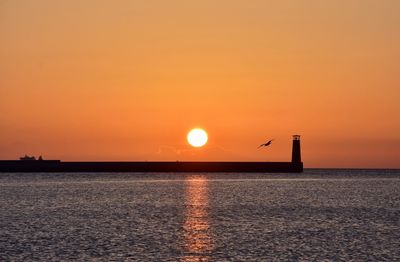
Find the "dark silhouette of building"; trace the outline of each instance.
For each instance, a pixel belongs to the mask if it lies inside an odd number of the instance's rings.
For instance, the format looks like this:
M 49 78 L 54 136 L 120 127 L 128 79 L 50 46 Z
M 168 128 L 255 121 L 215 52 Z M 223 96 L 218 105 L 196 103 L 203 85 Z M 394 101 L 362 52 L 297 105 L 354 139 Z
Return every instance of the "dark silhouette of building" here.
M 22 161 L 34 161 L 37 159 L 33 156 L 30 156 L 26 155 L 22 157 L 20 157 L 21 162 Z
M 301 156 L 300 139 L 300 135 L 293 135 L 292 152 L 292 163 L 301 163 Z

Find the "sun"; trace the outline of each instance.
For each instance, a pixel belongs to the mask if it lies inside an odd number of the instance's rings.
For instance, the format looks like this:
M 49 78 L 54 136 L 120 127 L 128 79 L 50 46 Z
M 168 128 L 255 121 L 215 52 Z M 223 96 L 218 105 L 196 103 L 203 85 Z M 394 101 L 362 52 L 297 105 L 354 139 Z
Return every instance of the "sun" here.
M 208 137 L 207 133 L 203 129 L 197 128 L 195 128 L 190 131 L 187 136 L 187 140 L 190 145 L 194 147 L 200 147 L 204 146 L 207 142 L 208 141 Z

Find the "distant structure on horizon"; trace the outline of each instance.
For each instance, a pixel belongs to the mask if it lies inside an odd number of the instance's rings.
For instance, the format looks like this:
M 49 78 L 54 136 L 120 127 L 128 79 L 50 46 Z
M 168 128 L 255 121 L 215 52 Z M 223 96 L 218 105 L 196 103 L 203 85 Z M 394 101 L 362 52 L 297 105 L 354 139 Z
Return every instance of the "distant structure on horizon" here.
M 293 135 L 292 152 L 292 163 L 301 163 L 301 154 L 300 139 L 300 135 Z
M 294 135 L 292 145 L 292 157 L 291 162 L 231 162 L 227 161 L 223 162 L 201 161 L 182 162 L 160 161 L 141 161 L 123 162 L 119 161 L 77 162 L 65 162 L 58 160 L 44 160 L 41 156 L 37 159 L 33 156 L 26 155 L 18 160 L 0 160 L 0 172 L 173 172 L 171 173 L 180 172 L 235 172 L 248 173 L 252 172 L 265 173 L 271 172 L 280 173 L 301 173 L 303 170 L 303 164 L 301 161 L 300 135 Z
M 25 154 L 25 156 L 21 157 L 20 158 L 21 161 L 34 161 L 36 160 L 35 156 L 29 156 Z M 37 160 L 43 160 L 42 156 L 39 156 Z

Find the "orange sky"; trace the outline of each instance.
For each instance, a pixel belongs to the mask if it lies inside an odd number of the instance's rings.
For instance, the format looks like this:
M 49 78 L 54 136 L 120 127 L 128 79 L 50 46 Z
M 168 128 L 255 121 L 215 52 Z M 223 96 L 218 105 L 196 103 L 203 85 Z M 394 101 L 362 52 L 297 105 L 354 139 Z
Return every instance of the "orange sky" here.
M 24 154 L 43 154 L 44 158 L 68 160 L 201 160 L 290 161 L 292 134 L 302 134 L 302 156 L 306 167 L 400 167 L 400 0 L 323 1 L 317 0 L 270 1 L 262 0 L 174 1 L 154 0 L 138 1 L 2 0 L 0 7 L 0 159 L 15 159 Z M 186 143 L 186 134 L 192 127 L 201 127 L 208 131 L 209 143 L 202 149 L 193 149 Z M 263 150 L 255 148 L 269 138 L 276 138 L 271 147 Z

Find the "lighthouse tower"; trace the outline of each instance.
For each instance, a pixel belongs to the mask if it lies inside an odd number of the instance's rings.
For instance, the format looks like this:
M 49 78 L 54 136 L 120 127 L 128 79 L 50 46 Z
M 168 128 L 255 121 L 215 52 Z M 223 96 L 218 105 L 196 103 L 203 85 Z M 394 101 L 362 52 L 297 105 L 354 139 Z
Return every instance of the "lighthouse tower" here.
M 300 135 L 293 135 L 292 152 L 292 163 L 301 163 L 301 157 L 300 140 Z

